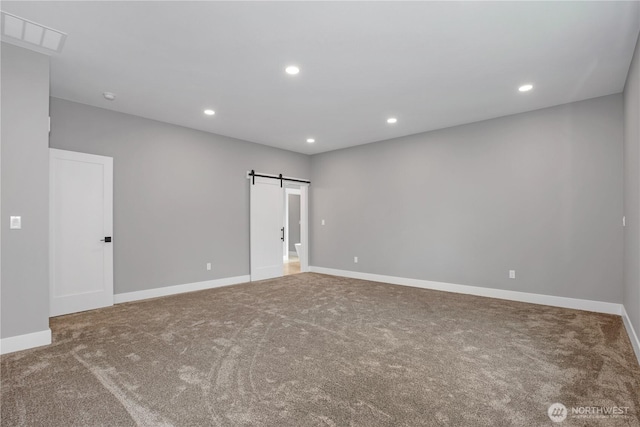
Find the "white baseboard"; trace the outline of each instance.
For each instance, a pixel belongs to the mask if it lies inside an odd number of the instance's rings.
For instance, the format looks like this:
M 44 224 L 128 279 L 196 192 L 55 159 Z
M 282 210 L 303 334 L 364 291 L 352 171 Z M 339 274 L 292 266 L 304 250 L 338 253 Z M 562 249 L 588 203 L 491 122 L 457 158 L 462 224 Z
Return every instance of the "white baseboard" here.
M 251 276 L 245 275 L 198 282 L 164 287 L 132 292 L 117 294 L 114 295 L 114 304 L 141 300 L 189 292 L 220 287 L 249 282 Z
M 610 314 L 621 315 L 623 309 L 621 304 L 588 300 L 529 293 L 523 292 L 448 283 L 373 274 L 320 267 L 310 267 L 312 272 L 345 277 L 427 289 L 487 297 L 508 300 L 588 311 Z
M 622 313 L 621 313 L 624 324 L 633 347 L 637 358 L 640 364 L 640 340 L 633 327 L 626 311 L 626 310 L 623 304 L 622 309 Z
M 50 328 L 42 331 L 11 337 L 0 339 L 0 354 L 5 354 L 51 344 L 52 340 L 52 334 Z

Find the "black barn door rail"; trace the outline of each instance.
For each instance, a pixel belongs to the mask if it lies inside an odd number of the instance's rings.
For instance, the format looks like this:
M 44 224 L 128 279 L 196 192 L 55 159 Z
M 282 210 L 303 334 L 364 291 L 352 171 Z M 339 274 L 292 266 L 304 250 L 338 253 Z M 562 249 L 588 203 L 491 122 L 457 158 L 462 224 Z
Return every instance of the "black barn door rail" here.
M 293 178 L 285 177 L 284 178 L 282 174 L 277 175 L 273 175 L 259 174 L 254 172 L 256 171 L 252 170 L 247 175 L 252 177 L 252 185 L 255 185 L 255 177 L 260 177 L 267 178 L 276 179 L 280 180 L 280 185 L 282 188 L 283 184 L 283 181 L 289 181 L 310 184 L 310 181 Z

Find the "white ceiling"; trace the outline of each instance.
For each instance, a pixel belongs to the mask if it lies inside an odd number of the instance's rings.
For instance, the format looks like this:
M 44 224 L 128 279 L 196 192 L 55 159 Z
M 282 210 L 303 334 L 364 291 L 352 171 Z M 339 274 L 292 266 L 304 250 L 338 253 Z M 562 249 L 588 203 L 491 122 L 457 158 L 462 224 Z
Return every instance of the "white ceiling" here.
M 317 153 L 619 92 L 623 89 L 640 25 L 640 2 L 120 2 L 1 2 L 3 10 L 68 33 L 63 53 L 51 57 L 51 92 L 53 96 L 307 154 Z M 296 77 L 284 74 L 284 68 L 293 63 L 302 69 Z M 535 89 L 523 95 L 516 88 L 531 81 Z M 102 97 L 104 90 L 118 94 L 112 103 Z M 214 108 L 215 117 L 204 116 L 203 108 Z M 399 118 L 395 126 L 385 123 L 388 116 Z M 305 142 L 308 136 L 317 139 L 313 145 Z

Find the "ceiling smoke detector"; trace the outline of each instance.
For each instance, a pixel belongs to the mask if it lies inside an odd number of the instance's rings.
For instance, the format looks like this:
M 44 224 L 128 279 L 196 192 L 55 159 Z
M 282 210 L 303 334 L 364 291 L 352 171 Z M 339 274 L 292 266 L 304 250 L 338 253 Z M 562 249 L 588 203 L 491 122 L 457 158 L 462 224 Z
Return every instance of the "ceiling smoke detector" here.
M 103 96 L 106 100 L 111 101 L 115 100 L 116 96 L 114 93 L 110 92 L 105 92 L 104 91 Z
M 3 41 L 40 52 L 45 54 L 60 53 L 66 40 L 67 34 L 62 32 L 8 13 L 4 11 L 0 11 L 1 37 Z

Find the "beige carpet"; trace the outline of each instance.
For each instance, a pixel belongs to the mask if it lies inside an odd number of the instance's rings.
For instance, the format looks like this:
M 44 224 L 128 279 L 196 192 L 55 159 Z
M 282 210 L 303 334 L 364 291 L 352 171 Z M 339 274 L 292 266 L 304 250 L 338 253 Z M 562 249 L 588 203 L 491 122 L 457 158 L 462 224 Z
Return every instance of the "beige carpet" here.
M 119 305 L 114 307 L 51 319 L 54 343 L 48 347 L 11 354 L 1 357 L 1 413 L 3 426 L 361 426 L 509 426 L 568 425 L 640 426 L 640 370 L 620 317 L 305 273 L 279 279 Z M 554 401 L 568 406 L 628 406 L 627 418 L 581 419 L 571 416 L 561 424 L 552 424 L 546 412 Z

